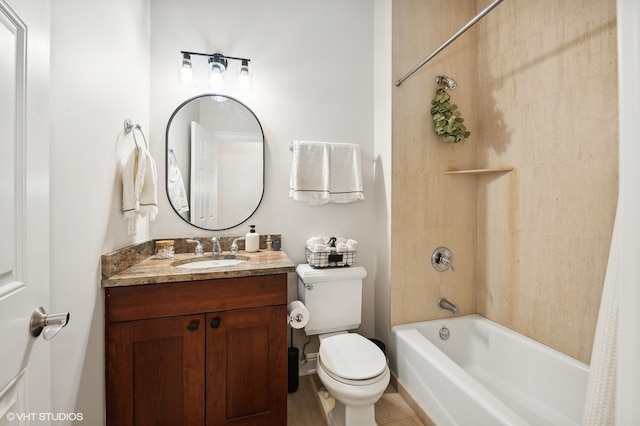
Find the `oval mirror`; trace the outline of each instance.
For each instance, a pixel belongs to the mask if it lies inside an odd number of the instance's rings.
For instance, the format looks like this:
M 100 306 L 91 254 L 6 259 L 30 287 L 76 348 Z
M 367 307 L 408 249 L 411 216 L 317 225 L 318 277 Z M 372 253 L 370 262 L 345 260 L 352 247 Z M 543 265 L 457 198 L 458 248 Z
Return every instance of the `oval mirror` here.
M 172 207 L 183 220 L 199 228 L 209 230 L 222 230 L 234 227 L 249 219 L 257 209 L 262 200 L 264 189 L 264 136 L 261 124 L 254 113 L 247 106 L 235 99 L 224 95 L 206 94 L 189 99 L 178 106 L 169 119 L 166 132 L 166 191 Z

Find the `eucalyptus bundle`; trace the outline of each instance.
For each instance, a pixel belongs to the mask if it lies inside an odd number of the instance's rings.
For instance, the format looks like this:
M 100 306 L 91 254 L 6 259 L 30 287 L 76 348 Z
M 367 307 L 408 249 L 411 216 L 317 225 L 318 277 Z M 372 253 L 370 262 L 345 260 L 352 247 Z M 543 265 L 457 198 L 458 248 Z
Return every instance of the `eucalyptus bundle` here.
M 445 83 L 441 82 L 438 87 L 436 96 L 431 102 L 431 113 L 434 123 L 436 133 L 442 136 L 444 141 L 456 143 L 470 137 L 470 132 L 466 130 L 463 119 L 460 113 L 457 109 L 457 105 L 449 103 L 450 97 L 445 90 Z

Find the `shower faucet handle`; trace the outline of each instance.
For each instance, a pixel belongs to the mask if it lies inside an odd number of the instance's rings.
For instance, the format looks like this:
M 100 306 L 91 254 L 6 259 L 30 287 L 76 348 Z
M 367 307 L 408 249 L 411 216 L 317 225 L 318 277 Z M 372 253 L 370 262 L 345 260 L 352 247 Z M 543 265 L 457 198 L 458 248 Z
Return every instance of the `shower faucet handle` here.
M 444 265 L 448 265 L 451 269 L 453 271 L 455 271 L 454 266 L 450 258 L 445 255 L 442 255 L 440 258 L 440 263 Z
M 451 251 L 445 247 L 438 247 L 433 253 L 431 257 L 431 262 L 434 269 L 440 272 L 445 271 L 450 268 L 453 271 L 455 271 L 453 264 L 453 260 Z

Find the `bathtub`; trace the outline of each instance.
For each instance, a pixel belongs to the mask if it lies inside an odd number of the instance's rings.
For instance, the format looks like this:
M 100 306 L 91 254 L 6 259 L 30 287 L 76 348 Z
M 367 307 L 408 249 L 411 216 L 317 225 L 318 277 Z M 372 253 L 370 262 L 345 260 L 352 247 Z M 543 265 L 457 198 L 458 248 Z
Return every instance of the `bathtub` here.
M 478 315 L 467 315 L 458 317 L 396 326 L 392 328 L 396 355 L 396 373 L 399 383 L 438 426 L 455 425 L 510 425 L 580 425 L 586 390 L 589 366 L 570 357 Z M 440 336 L 441 330 L 450 337 L 444 341 Z

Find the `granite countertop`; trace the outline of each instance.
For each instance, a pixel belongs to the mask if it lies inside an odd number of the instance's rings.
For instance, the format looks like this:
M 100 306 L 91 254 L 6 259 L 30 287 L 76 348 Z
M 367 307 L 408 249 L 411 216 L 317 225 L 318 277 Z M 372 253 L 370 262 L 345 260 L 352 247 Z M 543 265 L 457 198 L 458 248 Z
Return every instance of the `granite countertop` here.
M 101 282 L 102 287 L 111 287 L 150 284 L 241 277 L 268 275 L 286 273 L 295 271 L 294 265 L 284 251 L 271 251 L 263 250 L 253 253 L 248 253 L 242 250 L 237 253 L 238 258 L 249 257 L 247 261 L 235 265 L 198 269 L 184 269 L 171 265 L 193 261 L 212 259 L 211 252 L 207 253 L 202 257 L 197 257 L 192 253 L 180 253 L 169 259 L 158 259 L 154 256 L 150 256 L 113 275 L 105 274 L 105 268 L 103 268 L 103 276 Z M 223 255 L 228 255 L 228 252 L 223 252 Z

